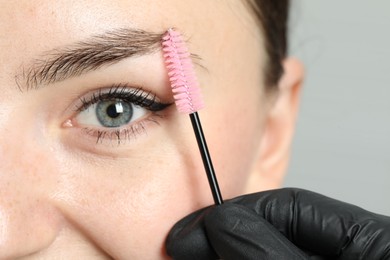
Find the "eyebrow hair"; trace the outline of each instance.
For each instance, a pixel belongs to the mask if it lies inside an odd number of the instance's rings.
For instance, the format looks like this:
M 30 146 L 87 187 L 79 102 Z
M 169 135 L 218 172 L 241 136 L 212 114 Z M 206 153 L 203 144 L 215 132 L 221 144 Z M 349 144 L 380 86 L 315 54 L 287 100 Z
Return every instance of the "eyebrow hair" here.
M 140 56 L 152 53 L 160 49 L 161 40 L 164 33 L 156 33 L 135 29 L 118 29 L 116 30 L 107 32 L 103 34 L 93 36 L 88 39 L 65 47 L 54 49 L 43 54 L 42 58 L 33 60 L 31 67 L 27 69 L 23 68 L 22 74 L 15 77 L 16 82 L 20 90 L 26 89 L 27 90 L 40 88 L 40 86 L 64 80 L 71 77 L 78 76 L 90 71 L 98 69 L 106 65 L 111 65 L 121 60 L 129 57 Z M 20 81 L 21 79 L 25 80 L 23 86 Z

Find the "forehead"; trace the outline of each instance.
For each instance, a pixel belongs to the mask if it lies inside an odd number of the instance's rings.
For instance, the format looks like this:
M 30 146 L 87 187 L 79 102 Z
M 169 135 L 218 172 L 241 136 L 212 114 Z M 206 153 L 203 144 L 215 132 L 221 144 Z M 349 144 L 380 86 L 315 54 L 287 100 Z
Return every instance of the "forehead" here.
M 153 8 L 147 6 L 145 2 L 153 2 L 151 1 L 115 1 L 114 5 L 112 1 L 97 1 L 93 0 L 83 1 L 75 1 L 58 0 L 54 1 L 2 1 L 0 12 L 0 36 L 1 46 L 5 47 L 8 51 L 15 50 L 14 55 L 23 51 L 25 57 L 32 51 L 36 52 L 78 41 L 90 35 L 98 34 L 101 32 L 108 31 L 113 28 L 130 27 L 147 29 L 156 27 L 161 19 L 156 5 L 152 4 Z M 143 17 L 151 17 L 147 20 Z
M 119 27 L 133 27 L 148 30 L 159 30 L 174 26 L 185 27 L 186 31 L 193 32 L 195 27 L 198 33 L 201 27 L 212 31 L 212 26 L 217 23 L 228 23 L 229 18 L 228 13 L 229 6 L 226 1 L 192 0 L 129 0 L 125 1 L 99 0 L 76 1 L 66 0 L 26 1 L 22 0 L 16 1 L 0 0 L 0 44 L 3 50 L 7 48 L 7 53 L 14 49 L 13 56 L 23 51 L 25 57 L 30 50 L 43 50 L 49 47 L 81 39 L 87 35 L 91 35 Z
M 232 46 L 238 46 L 248 40 L 242 35 L 250 26 L 249 13 L 244 5 L 238 0 L 128 0 L 117 1 L 107 0 L 68 0 L 12 1 L 0 0 L 0 53 L 1 79 L 7 77 L 13 81 L 12 77 L 20 72 L 21 68 L 46 52 L 53 49 L 69 45 L 95 35 L 120 28 L 133 28 L 156 32 L 161 32 L 170 27 L 178 27 L 190 40 L 190 49 L 205 58 L 211 60 L 228 52 L 227 41 Z M 224 46 L 226 52 L 221 51 L 221 46 Z
M 21 36 L 33 38 L 37 34 L 46 35 L 45 41 L 50 41 L 57 38 L 67 39 L 78 38 L 83 35 L 97 33 L 103 30 L 107 30 L 113 27 L 119 27 L 128 26 L 147 30 L 159 28 L 166 28 L 175 25 L 198 28 L 207 25 L 210 31 L 214 23 L 229 23 L 229 13 L 235 10 L 237 4 L 229 4 L 230 1 L 188 0 L 137 0 L 115 1 L 105 0 L 71 1 L 67 0 L 45 1 L 11 1 L 1 0 L 0 18 L 2 41 L 7 36 Z

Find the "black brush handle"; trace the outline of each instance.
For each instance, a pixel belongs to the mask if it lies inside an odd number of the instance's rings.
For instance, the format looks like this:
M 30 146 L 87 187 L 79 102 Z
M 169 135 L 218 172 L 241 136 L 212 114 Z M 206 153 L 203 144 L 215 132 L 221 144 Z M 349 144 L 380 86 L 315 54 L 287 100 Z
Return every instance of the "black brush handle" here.
M 223 203 L 223 201 L 217 180 L 210 155 L 208 149 L 205 137 L 204 136 L 200 120 L 197 112 L 193 112 L 195 113 L 190 114 L 191 121 L 195 134 L 200 152 L 209 183 L 214 200 L 215 204 L 219 205 Z

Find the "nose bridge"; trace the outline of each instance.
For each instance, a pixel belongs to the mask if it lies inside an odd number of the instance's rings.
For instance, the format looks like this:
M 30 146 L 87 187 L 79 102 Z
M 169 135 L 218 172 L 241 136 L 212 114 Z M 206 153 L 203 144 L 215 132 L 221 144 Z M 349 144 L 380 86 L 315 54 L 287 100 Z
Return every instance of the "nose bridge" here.
M 36 170 L 34 161 L 39 155 L 40 148 L 35 145 L 36 139 L 32 134 L 32 125 L 31 120 L 23 120 L 23 113 L 14 110 L 4 111 L 5 109 L 0 114 L 0 185 L 3 179 L 14 179 L 23 175 L 26 177 L 30 176 L 31 177 Z M 32 174 L 28 174 L 29 171 Z
M 50 203 L 49 192 L 53 185 L 53 179 L 50 178 L 51 174 L 50 160 L 46 155 L 45 148 L 39 146 L 36 136 L 34 136 L 32 128 L 31 120 L 21 121 L 21 116 L 17 112 L 13 112 L 11 116 L 0 116 L 1 125 L 0 128 L 0 259 L 16 258 L 36 252 L 48 246 L 55 238 L 58 231 L 59 219 L 55 210 Z

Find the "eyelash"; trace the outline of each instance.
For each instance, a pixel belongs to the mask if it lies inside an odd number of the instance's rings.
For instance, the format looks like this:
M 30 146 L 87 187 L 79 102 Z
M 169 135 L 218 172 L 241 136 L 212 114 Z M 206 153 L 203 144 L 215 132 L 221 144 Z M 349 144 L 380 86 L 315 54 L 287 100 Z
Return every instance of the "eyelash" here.
M 146 131 L 145 125 L 145 120 L 159 124 L 159 123 L 156 117 L 161 118 L 163 117 L 157 112 L 164 110 L 173 103 L 164 103 L 157 101 L 155 94 L 146 91 L 141 88 L 133 88 L 127 84 L 117 84 L 107 88 L 98 90 L 88 97 L 81 97 L 79 103 L 76 107 L 76 112 L 79 113 L 88 109 L 89 107 L 102 101 L 119 100 L 144 108 L 152 112 L 148 118 L 131 123 L 129 125 L 109 130 L 102 130 L 85 127 L 84 129 L 87 134 L 96 137 L 96 144 L 101 143 L 105 139 L 109 139 L 111 142 L 114 137 L 119 145 L 125 140 L 129 140 L 133 137 L 135 137 L 142 132 Z

